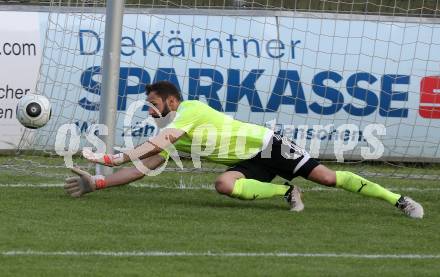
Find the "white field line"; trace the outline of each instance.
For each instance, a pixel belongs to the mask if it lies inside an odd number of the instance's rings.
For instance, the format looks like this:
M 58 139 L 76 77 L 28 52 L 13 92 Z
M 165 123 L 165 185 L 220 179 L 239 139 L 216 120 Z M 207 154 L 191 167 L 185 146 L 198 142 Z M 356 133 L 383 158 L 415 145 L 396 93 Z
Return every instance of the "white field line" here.
M 440 254 L 362 254 L 340 253 L 303 253 L 281 252 L 210 252 L 182 252 L 148 251 L 132 251 L 126 252 L 104 251 L 56 251 L 13 250 L 9 251 L 4 251 L 0 252 L 1 256 L 69 256 L 94 256 L 127 257 L 303 257 L 326 258 L 343 258 L 366 259 L 440 259 Z
M 169 189 L 192 190 L 214 190 L 214 186 L 210 184 L 203 184 L 195 186 L 194 185 L 178 184 L 166 186 L 158 184 L 130 184 L 127 186 L 139 188 L 158 189 Z M 0 184 L 0 188 L 61 188 L 65 185 L 63 183 L 47 184 L 38 184 L 16 183 Z M 433 191 L 440 191 L 440 186 L 438 187 L 427 187 L 423 188 L 413 187 L 391 187 L 387 189 L 398 191 L 418 191 L 422 192 Z M 332 192 L 339 192 L 344 191 L 340 189 L 328 188 L 319 186 L 301 189 L 304 191 L 314 191 L 321 192 L 319 191 Z

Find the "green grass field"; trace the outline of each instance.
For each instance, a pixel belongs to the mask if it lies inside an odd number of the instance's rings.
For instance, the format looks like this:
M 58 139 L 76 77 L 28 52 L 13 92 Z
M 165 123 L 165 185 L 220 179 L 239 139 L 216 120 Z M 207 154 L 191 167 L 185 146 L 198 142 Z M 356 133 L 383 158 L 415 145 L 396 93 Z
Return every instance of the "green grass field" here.
M 0 173 L 0 276 L 119 276 L 123 275 L 144 276 L 341 276 L 438 276 L 440 269 L 440 196 L 440 187 L 437 181 L 402 179 L 372 178 L 377 182 L 420 201 L 424 205 L 426 216 L 422 221 L 409 219 L 387 203 L 338 190 L 319 189 L 314 185 L 299 178 L 293 181 L 304 188 L 305 212 L 292 214 L 281 199 L 243 201 L 227 198 L 216 193 L 211 184 L 216 175 L 212 173 L 164 173 L 156 177 L 146 178 L 134 185 L 97 192 L 78 199 L 70 199 L 59 186 L 63 179 L 46 176 L 36 178 L 12 176 L 11 170 Z M 34 187 L 12 186 L 20 183 L 36 185 Z M 370 166 L 369 171 L 382 171 L 381 167 Z

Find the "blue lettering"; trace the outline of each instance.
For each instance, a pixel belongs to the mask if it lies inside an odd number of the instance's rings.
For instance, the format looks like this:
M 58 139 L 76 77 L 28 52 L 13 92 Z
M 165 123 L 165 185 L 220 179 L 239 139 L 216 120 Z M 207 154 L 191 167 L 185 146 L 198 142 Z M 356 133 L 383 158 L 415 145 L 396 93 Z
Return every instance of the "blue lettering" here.
M 177 37 L 173 37 L 169 39 L 168 38 L 168 43 L 174 42 L 176 44 L 169 46 L 168 50 L 168 54 L 173 57 L 180 56 L 185 56 L 185 49 L 184 42 L 181 38 Z M 180 31 L 176 31 L 177 34 L 180 34 Z M 171 31 L 171 34 L 174 34 L 174 31 Z
M 82 125 L 80 121 L 76 121 L 75 124 L 80 129 L 80 133 L 87 133 L 89 128 L 88 123 L 85 121 L 82 122 Z
M 87 91 L 93 94 L 100 95 L 101 91 L 101 83 L 97 82 L 98 81 L 93 80 L 93 76 L 101 74 L 101 67 L 99 66 L 92 66 L 94 67 L 90 67 L 84 71 L 81 75 L 80 80 L 82 87 Z M 99 110 L 99 102 L 92 102 L 90 101 L 86 98 L 81 98 L 78 103 L 81 107 L 87 110 L 95 111 Z
M 153 83 L 155 83 L 159 81 L 168 81 L 172 83 L 177 87 L 180 92 L 181 90 L 181 88 L 179 82 L 177 78 L 176 72 L 174 68 L 158 68 L 158 70 L 157 70 L 154 78 Z
M 120 70 L 118 97 L 117 110 L 126 110 L 127 95 L 132 94 L 139 94 L 144 92 L 146 84 L 150 83 L 150 77 L 148 73 L 141 68 L 134 68 L 122 67 Z M 101 74 L 101 66 L 94 66 L 87 69 L 82 73 L 81 78 L 81 84 L 84 89 L 89 92 L 97 95 L 101 95 L 101 83 L 93 80 L 93 76 Z M 99 102 L 92 102 L 84 97 L 78 102 L 81 107 L 87 110 L 95 111 L 99 110 Z M 130 77 L 136 77 L 140 80 L 137 84 L 133 85 L 128 85 Z
M 146 71 L 141 68 L 133 67 L 134 68 L 128 67 L 121 67 L 120 72 L 119 84 L 118 103 L 118 110 L 126 110 L 127 95 L 132 94 L 140 94 L 145 92 L 145 88 L 146 84 L 149 84 L 151 80 L 149 75 Z M 130 77 L 137 77 L 139 81 L 134 85 L 129 85 L 129 81 Z
M 134 137 L 138 137 L 142 136 L 143 132 L 144 131 L 142 126 L 138 123 L 137 122 L 133 129 L 132 127 L 131 134 L 131 136 Z
M 233 58 L 240 58 L 240 56 L 235 53 L 234 48 L 234 42 L 238 41 L 236 40 L 232 34 L 229 34 L 229 37 L 225 40 L 228 41 L 230 43 L 230 47 L 231 55 Z
M 279 58 L 283 57 L 285 53 L 283 53 L 279 50 L 283 50 L 285 49 L 285 45 L 281 40 L 275 39 L 271 39 L 273 40 L 269 40 L 266 45 L 266 51 L 269 57 L 274 58 Z M 272 50 L 275 50 L 275 53 L 272 52 Z
M 207 57 L 211 57 L 211 43 L 214 41 L 218 43 L 218 47 L 214 49 L 217 49 L 219 53 L 220 58 L 221 57 L 223 57 L 223 51 L 222 42 L 217 38 L 214 38 L 210 39 L 206 39 L 207 55 Z
M 143 137 L 144 135 L 144 137 L 148 137 L 153 135 L 155 131 L 155 126 L 147 124 L 147 125 L 143 127 L 144 129 Z
M 344 96 L 342 92 L 326 84 L 327 80 L 340 83 L 343 78 L 338 72 L 328 71 L 320 72 L 314 76 L 311 82 L 312 92 L 330 102 L 324 106 L 321 102 L 315 101 L 308 106 L 298 71 L 294 70 L 280 70 L 276 79 L 271 93 L 268 99 L 266 107 L 263 106 L 257 87 L 257 82 L 264 73 L 264 69 L 253 69 L 246 75 L 241 76 L 242 71 L 235 69 L 227 69 L 227 83 L 224 83 L 224 77 L 220 71 L 210 68 L 188 68 L 188 75 L 189 79 L 188 86 L 188 99 L 193 100 L 204 96 L 210 106 L 219 111 L 223 111 L 223 100 L 225 103 L 224 112 L 235 112 L 239 110 L 238 105 L 239 101 L 247 101 L 251 112 L 277 112 L 281 105 L 291 105 L 292 112 L 300 114 L 307 114 L 309 108 L 314 113 L 322 115 L 330 115 L 339 112 L 342 108 L 348 114 L 354 116 L 367 116 L 375 113 L 379 104 L 380 108 L 378 115 L 384 117 L 408 117 L 408 108 L 392 108 L 393 101 L 408 101 L 408 92 L 393 91 L 393 84 L 403 84 L 408 85 L 410 81 L 410 75 L 401 75 L 387 74 L 382 76 L 380 97 L 373 91 L 360 87 L 360 82 L 365 82 L 370 85 L 376 83 L 378 79 L 370 73 L 364 72 L 356 73 L 348 77 L 346 84 L 346 91 L 352 98 L 365 102 L 360 104 L 348 103 L 344 104 Z M 181 91 L 182 89 L 175 68 L 158 68 L 152 81 L 148 72 L 140 67 L 121 67 L 120 72 L 117 109 L 121 111 L 127 109 L 127 98 L 131 95 L 137 95 L 145 93 L 145 86 L 151 82 L 166 80 L 171 82 Z M 97 96 L 101 96 L 101 84 L 96 75 L 102 75 L 102 70 L 100 66 L 93 66 L 88 68 L 81 74 L 80 81 L 84 90 Z M 99 110 L 99 97 L 92 98 L 83 97 L 78 102 L 81 107 L 87 110 L 94 111 Z M 225 84 L 226 88 L 226 99 L 219 97 L 219 93 Z
M 291 58 L 294 59 L 295 59 L 295 53 L 296 45 L 302 42 L 300 40 L 294 41 L 292 39 L 291 44 Z
M 141 136 L 145 137 L 149 137 L 153 135 L 155 131 L 155 126 L 147 124 L 143 126 L 142 124 L 141 126 L 141 122 L 137 122 L 130 128 L 128 128 L 122 132 L 121 136 L 124 137 L 124 136 L 141 137 Z
M 408 101 L 408 92 L 393 91 L 392 86 L 395 84 L 409 84 L 410 80 L 410 76 L 406 75 L 396 75 L 388 74 L 383 76 L 381 82 L 380 106 L 379 113 L 381 116 L 388 117 L 408 117 L 408 108 L 392 108 L 391 105 L 392 101 Z
M 191 38 L 191 43 L 192 57 L 195 57 L 196 55 L 196 46 L 198 41 L 201 41 L 201 38 L 195 38 L 197 39 Z
M 348 129 L 346 129 L 343 133 L 343 141 L 346 142 L 350 140 L 351 140 L 350 134 L 350 130 Z
M 314 129 L 312 128 L 308 128 L 306 134 L 307 134 L 306 137 L 307 140 L 311 140 L 313 137 Z
M 236 112 L 237 110 L 238 102 L 245 96 L 246 96 L 251 108 L 251 112 L 264 112 L 259 96 L 256 89 L 255 84 L 259 77 L 263 74 L 264 70 L 259 70 L 253 69 L 246 77 L 240 85 L 240 71 L 235 69 L 229 69 L 228 72 L 227 97 L 225 112 Z
M 189 68 L 189 86 L 188 90 L 189 92 L 188 99 L 191 100 L 199 99 L 201 95 L 205 96 L 209 105 L 213 108 L 219 111 L 223 111 L 221 102 L 218 95 L 218 91 L 222 88 L 224 80 L 222 74 L 218 71 L 214 69 L 197 69 Z M 201 84 L 201 77 L 207 77 L 212 80 L 211 84 L 203 86 Z
M 121 54 L 124 56 L 132 56 L 135 52 L 135 50 L 133 49 L 136 45 L 135 46 L 135 42 L 132 38 L 125 36 L 121 38 Z M 124 47 L 130 47 L 131 51 L 129 52 L 124 52 Z M 129 43 L 124 43 L 124 40 L 127 40 L 128 42 Z
M 372 114 L 377 108 L 379 102 L 378 98 L 375 93 L 369 90 L 359 87 L 358 84 L 361 81 L 365 81 L 369 83 L 367 84 L 372 84 L 376 82 L 377 78 L 370 74 L 365 72 L 362 72 L 351 75 L 348 79 L 346 84 L 348 93 L 355 98 L 365 101 L 366 103 L 365 107 L 359 108 L 350 103 L 344 106 L 344 110 L 348 113 L 355 116 L 366 116 Z
M 309 106 L 312 111 L 318 114 L 324 115 L 328 115 L 333 114 L 339 111 L 342 107 L 344 103 L 344 98 L 341 92 L 333 88 L 324 85 L 324 81 L 329 79 L 337 83 L 342 80 L 342 76 L 335 72 L 329 71 L 324 71 L 315 75 L 312 81 L 312 90 L 318 95 L 331 101 L 333 103 L 329 106 L 324 107 L 315 102 Z
M 243 39 L 244 56 L 247 57 L 248 57 L 248 46 L 249 42 L 253 42 L 255 46 L 255 53 L 254 57 L 260 57 L 260 47 L 258 41 L 254 39 L 247 39 L 249 40 Z
M 295 113 L 301 113 L 305 114 L 308 112 L 305 98 L 304 93 L 297 70 L 280 70 L 271 95 L 268 102 L 266 109 L 267 112 L 276 112 L 281 104 L 295 105 Z M 291 95 L 283 95 L 288 85 L 290 85 L 291 91 Z
M 99 36 L 95 31 L 91 30 L 80 30 L 79 33 L 80 54 L 81 55 L 94 55 L 98 53 L 100 49 L 101 45 L 101 41 Z M 96 45 L 94 49 L 92 50 L 89 49 L 87 52 L 84 48 L 84 44 L 88 45 L 92 44 L 93 45 L 92 43 L 84 43 L 84 34 L 88 34 L 88 36 L 92 36 L 96 41 Z
M 162 56 L 164 56 L 164 54 L 159 46 L 159 45 L 156 40 L 160 33 L 160 31 L 157 31 L 150 40 L 147 40 L 146 32 L 144 31 L 142 31 L 143 50 L 143 55 L 146 56 L 147 56 L 147 51 L 149 46 L 152 45 L 153 45 L 157 52 Z

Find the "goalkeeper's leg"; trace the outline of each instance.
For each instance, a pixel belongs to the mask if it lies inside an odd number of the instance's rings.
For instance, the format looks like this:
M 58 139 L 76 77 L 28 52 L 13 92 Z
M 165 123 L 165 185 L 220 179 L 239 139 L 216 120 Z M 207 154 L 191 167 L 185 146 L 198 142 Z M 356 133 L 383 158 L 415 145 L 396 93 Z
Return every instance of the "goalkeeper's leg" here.
M 401 196 L 390 191 L 377 184 L 355 174 L 351 172 L 345 171 L 336 171 L 331 170 L 323 165 L 319 165 L 311 171 L 307 179 L 326 186 L 335 187 L 341 188 L 348 191 L 358 193 L 362 195 L 382 199 L 388 202 L 393 205 L 395 205 Z
M 290 211 L 300 212 L 305 208 L 301 198 L 301 192 L 298 186 L 292 186 L 287 183 L 283 185 L 268 182 L 276 176 L 272 173 L 268 173 L 268 170 L 260 169 L 258 174 L 257 172 L 251 173 L 248 168 L 237 166 L 234 168 L 230 169 L 219 176 L 216 180 L 215 185 L 216 189 L 219 193 L 227 195 L 231 197 L 243 200 L 250 200 L 270 198 L 278 196 L 283 196 L 284 198 L 290 206 Z M 257 167 L 255 164 L 254 169 Z M 251 178 L 252 175 L 254 179 Z
M 283 185 L 273 184 L 269 182 L 265 182 L 254 179 L 246 178 L 242 172 L 238 171 L 226 171 L 216 178 L 215 187 L 217 192 L 236 198 L 244 200 L 250 200 L 270 198 L 276 196 L 285 196 L 291 187 L 287 185 Z
M 410 217 L 420 218 L 423 217 L 423 210 L 422 206 L 410 198 L 394 193 L 378 184 L 368 180 L 351 172 L 345 171 L 334 171 L 322 165 L 319 165 L 312 170 L 308 176 L 307 179 L 326 186 L 341 188 L 345 190 L 366 196 L 381 199 L 399 208 Z

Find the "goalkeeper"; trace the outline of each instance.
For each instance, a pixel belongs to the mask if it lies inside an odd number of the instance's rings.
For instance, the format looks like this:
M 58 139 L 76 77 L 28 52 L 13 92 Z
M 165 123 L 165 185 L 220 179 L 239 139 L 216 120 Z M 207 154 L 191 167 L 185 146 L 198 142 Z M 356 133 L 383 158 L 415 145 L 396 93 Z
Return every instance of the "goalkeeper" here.
M 219 175 L 215 181 L 215 188 L 219 193 L 243 200 L 265 199 L 278 196 L 286 199 L 292 211 L 301 212 L 304 208 L 299 187 L 286 184 L 282 185 L 270 183 L 277 175 L 287 180 L 300 176 L 316 183 L 330 187 L 335 187 L 366 196 L 384 200 L 399 209 L 411 218 L 423 218 L 423 207 L 409 197 L 394 193 L 373 182 L 348 171 L 333 171 L 309 156 L 309 154 L 287 138 L 276 135 L 268 128 L 235 120 L 197 100 L 183 101 L 177 88 L 170 82 L 162 81 L 146 86 L 147 101 L 153 105 L 149 110 L 149 114 L 155 118 L 172 117 L 171 122 L 162 129 L 160 133 L 132 150 L 113 155 L 95 153 L 85 150 L 82 155 L 90 161 L 108 166 L 117 166 L 138 159 L 150 170 L 160 167 L 169 156 L 164 150 L 173 147 L 178 151 L 190 153 L 194 160 L 201 156 L 211 161 L 230 166 L 226 171 Z M 144 177 L 145 173 L 135 167 L 122 169 L 106 177 L 98 175 L 93 176 L 77 168 L 71 169 L 79 176 L 66 179 L 65 188 L 66 192 L 76 198 L 88 192 L 129 183 Z

